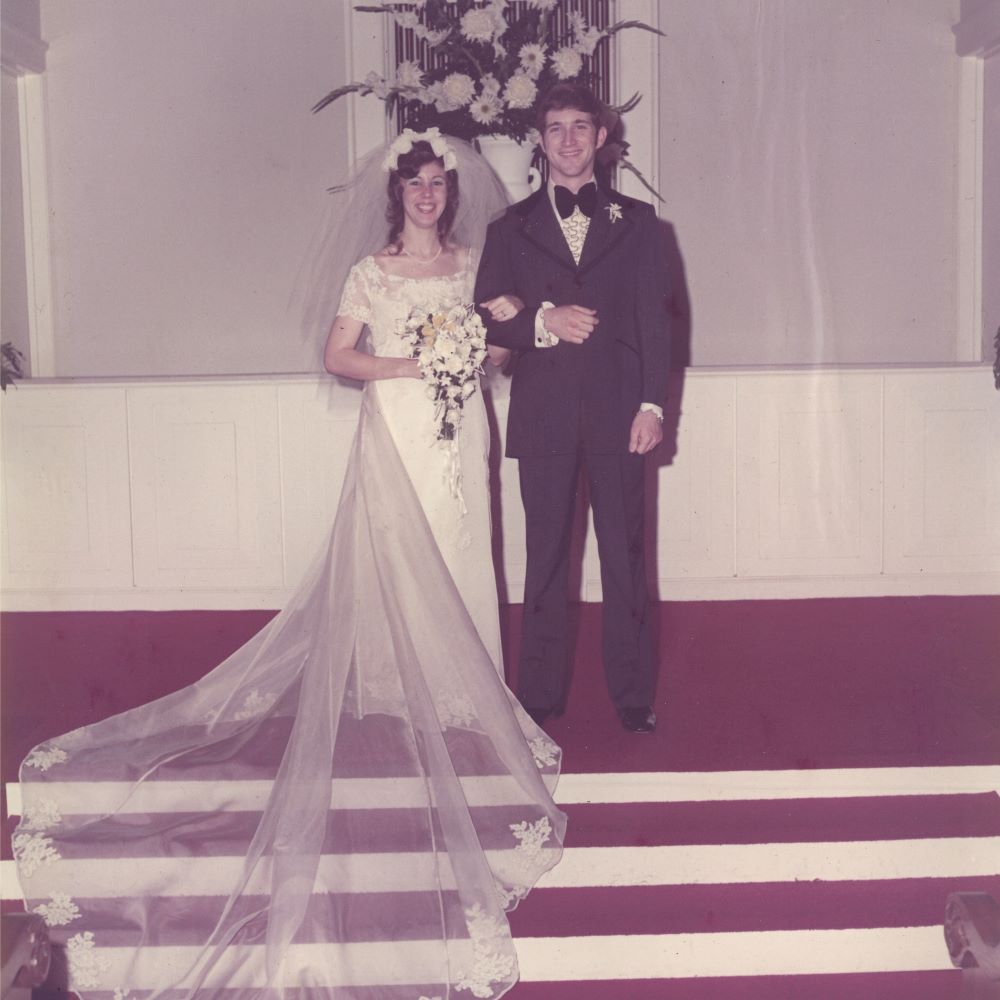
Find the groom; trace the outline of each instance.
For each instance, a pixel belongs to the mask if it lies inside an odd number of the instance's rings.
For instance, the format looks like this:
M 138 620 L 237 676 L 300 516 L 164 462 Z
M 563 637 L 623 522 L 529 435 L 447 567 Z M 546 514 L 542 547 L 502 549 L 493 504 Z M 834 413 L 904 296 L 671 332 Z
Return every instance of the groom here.
M 608 135 L 601 122 L 603 106 L 586 87 L 559 83 L 540 99 L 538 127 L 549 168 L 549 185 L 513 207 L 489 228 L 477 279 L 476 302 L 506 294 L 520 297 L 526 307 L 511 319 L 493 320 L 486 314 L 489 342 L 519 351 L 512 382 L 506 442 L 506 455 L 517 458 L 526 525 L 527 563 L 517 697 L 539 725 L 564 708 L 568 674 L 568 580 L 570 537 L 581 461 L 587 477 L 600 558 L 603 595 L 602 648 L 608 691 L 625 729 L 642 734 L 655 730 L 654 698 L 657 668 L 651 641 L 643 542 L 643 456 L 659 444 L 669 362 L 668 297 L 665 256 L 656 216 L 649 205 L 595 186 L 595 156 Z

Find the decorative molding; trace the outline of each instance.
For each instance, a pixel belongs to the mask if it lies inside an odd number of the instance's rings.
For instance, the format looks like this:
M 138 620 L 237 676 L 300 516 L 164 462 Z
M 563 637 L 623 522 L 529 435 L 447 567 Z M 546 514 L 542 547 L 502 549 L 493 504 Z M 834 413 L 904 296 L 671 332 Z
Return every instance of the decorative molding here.
M 946 381 L 919 373 L 891 375 L 886 378 L 885 409 L 885 533 L 886 539 L 885 572 L 904 575 L 947 572 L 990 573 L 1000 569 L 1000 457 L 995 454 L 1000 437 L 1000 408 L 988 369 L 957 374 Z
M 622 103 L 638 91 L 642 98 L 638 106 L 625 116 L 626 138 L 630 145 L 629 158 L 642 173 L 654 189 L 659 190 L 659 116 L 658 107 L 659 81 L 658 60 L 659 36 L 642 30 L 621 31 L 611 40 L 615 43 L 614 70 L 615 101 Z M 659 27 L 661 5 L 654 0 L 616 0 L 613 22 L 625 19 L 642 21 L 655 28 Z M 620 171 L 618 181 L 623 193 L 647 201 L 656 201 L 634 175 L 627 171 Z
M 32 592 L 33 606 L 44 607 L 48 595 L 66 589 L 96 593 L 133 588 L 126 407 L 124 393 L 111 387 L 60 385 L 58 392 L 34 392 L 25 381 L 16 389 L 17 403 L 12 406 L 14 390 L 3 399 L 2 579 L 5 590 Z
M 276 385 L 262 384 L 198 384 L 136 387 L 128 389 L 129 474 L 131 483 L 136 585 L 145 589 L 231 588 L 279 588 L 289 583 L 284 579 Z
M 345 27 L 345 61 L 347 69 L 347 81 L 361 80 L 371 71 L 384 75 L 388 73 L 388 60 L 390 40 L 387 28 L 392 22 L 387 16 L 360 11 L 352 3 L 344 3 Z M 348 147 L 349 161 L 352 166 L 369 151 L 389 140 L 388 122 L 383 104 L 372 96 L 361 97 L 355 93 L 347 96 L 348 106 Z
M 957 320 L 956 361 L 979 363 L 984 357 L 984 332 L 982 270 L 983 245 L 982 240 L 984 202 L 983 191 L 984 99 L 984 64 L 981 59 L 961 59 L 959 84 L 958 161 L 958 186 L 956 207 L 958 243 L 956 284 L 958 312 Z
M 30 369 L 32 377 L 52 377 L 56 376 L 54 305 L 51 244 L 49 182 L 45 116 L 45 78 L 40 75 L 22 75 L 17 79 L 21 161 L 21 179 L 24 227 L 24 246 L 29 334 Z
M 966 14 L 952 29 L 956 40 L 956 53 L 961 56 L 974 56 L 982 58 L 988 57 L 1000 50 L 1000 3 L 995 0 L 986 0 L 980 6 Z
M 877 374 L 818 371 L 811 374 L 785 377 L 757 374 L 739 380 L 737 391 L 737 421 L 736 572 L 739 577 L 780 576 L 864 576 L 881 572 L 881 379 Z

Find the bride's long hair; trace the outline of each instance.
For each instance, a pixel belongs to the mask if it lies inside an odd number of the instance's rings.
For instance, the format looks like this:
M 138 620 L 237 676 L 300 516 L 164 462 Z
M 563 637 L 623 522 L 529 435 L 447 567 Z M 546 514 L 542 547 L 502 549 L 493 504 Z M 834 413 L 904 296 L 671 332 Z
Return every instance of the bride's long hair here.
M 401 236 L 405 219 L 402 196 L 402 184 L 417 176 L 424 165 L 435 162 L 444 167 L 444 160 L 435 155 L 430 144 L 422 140 L 414 143 L 412 149 L 398 157 L 396 169 L 390 171 L 387 186 L 388 202 L 386 210 L 386 219 L 390 226 L 388 245 L 397 254 L 403 250 Z M 446 245 L 455 219 L 459 204 L 459 185 L 457 169 L 446 170 L 446 204 L 437 224 L 438 235 L 442 245 Z

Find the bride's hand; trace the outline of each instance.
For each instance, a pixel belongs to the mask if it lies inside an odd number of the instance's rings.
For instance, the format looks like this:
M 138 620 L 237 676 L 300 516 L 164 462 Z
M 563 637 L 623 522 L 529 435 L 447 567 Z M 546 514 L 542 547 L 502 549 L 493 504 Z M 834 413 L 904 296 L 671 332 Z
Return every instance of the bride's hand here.
M 515 317 L 524 307 L 524 303 L 518 296 L 511 294 L 504 294 L 480 303 L 481 307 L 487 309 L 494 321 L 506 321 Z

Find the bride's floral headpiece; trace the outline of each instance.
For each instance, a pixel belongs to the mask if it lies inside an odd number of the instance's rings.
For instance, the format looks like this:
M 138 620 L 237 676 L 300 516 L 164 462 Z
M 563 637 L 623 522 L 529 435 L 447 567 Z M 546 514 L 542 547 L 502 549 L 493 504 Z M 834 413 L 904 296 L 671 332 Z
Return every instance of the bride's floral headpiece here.
M 397 169 L 399 157 L 411 151 L 415 143 L 422 141 L 428 143 L 436 157 L 442 160 L 446 170 L 452 170 L 457 168 L 457 159 L 454 152 L 448 144 L 438 127 L 432 127 L 420 133 L 408 128 L 404 129 L 390 146 L 382 167 L 388 172 Z

